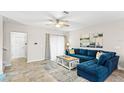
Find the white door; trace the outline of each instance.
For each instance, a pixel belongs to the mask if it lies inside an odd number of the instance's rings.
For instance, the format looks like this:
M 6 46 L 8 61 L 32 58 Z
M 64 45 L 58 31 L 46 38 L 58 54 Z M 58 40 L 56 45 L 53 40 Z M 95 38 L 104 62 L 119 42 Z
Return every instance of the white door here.
M 27 33 L 13 32 L 11 32 L 11 58 L 16 58 L 25 57 L 26 59 L 27 55 Z
M 51 60 L 53 60 L 53 62 L 56 58 L 56 56 L 63 55 L 64 53 L 64 36 L 50 35 L 50 48 Z

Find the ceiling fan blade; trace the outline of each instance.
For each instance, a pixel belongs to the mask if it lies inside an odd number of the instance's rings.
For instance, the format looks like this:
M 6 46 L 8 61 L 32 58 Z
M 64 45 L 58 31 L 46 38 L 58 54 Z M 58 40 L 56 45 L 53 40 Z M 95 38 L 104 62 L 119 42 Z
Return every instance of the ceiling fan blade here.
M 69 21 L 67 20 L 59 20 L 65 23 L 69 23 Z
M 61 20 L 67 18 L 67 16 L 63 16 L 58 18 Z
M 69 15 L 64 15 L 58 18 L 61 20 L 68 19 L 69 17 Z
M 75 25 L 79 25 L 82 24 L 82 23 L 74 21 L 68 21 L 67 23 Z
M 69 14 L 69 12 L 68 11 L 65 11 L 61 12 L 61 17 L 58 18 L 61 19 L 61 20 L 67 18 L 68 18 Z
M 49 23 L 56 23 L 56 20 L 48 19 Z
M 64 24 L 64 26 L 69 27 L 71 25 L 67 24 Z
M 46 23 L 45 24 L 51 25 L 55 25 L 57 23 L 53 21 L 49 21 Z

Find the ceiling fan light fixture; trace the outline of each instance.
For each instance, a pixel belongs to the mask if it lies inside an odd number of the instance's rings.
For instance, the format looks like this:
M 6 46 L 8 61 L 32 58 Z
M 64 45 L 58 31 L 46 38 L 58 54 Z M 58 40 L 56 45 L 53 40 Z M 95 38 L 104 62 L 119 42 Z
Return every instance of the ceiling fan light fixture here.
M 64 25 L 64 22 L 60 21 L 59 24 L 60 25 Z
M 60 28 L 62 26 L 59 24 L 54 25 L 58 28 Z

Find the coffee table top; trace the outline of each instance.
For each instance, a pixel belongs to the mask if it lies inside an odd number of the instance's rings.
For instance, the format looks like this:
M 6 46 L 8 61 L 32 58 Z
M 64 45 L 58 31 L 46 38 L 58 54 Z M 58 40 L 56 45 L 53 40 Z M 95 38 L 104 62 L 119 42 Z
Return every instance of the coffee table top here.
M 60 55 L 62 56 L 57 56 L 57 58 L 59 58 L 63 59 L 67 61 L 78 60 L 78 58 L 65 55 Z

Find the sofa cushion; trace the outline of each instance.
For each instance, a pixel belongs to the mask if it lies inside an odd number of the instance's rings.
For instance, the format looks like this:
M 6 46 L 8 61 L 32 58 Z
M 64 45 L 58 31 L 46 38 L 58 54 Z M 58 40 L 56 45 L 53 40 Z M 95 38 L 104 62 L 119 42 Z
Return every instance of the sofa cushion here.
M 108 69 L 106 67 L 99 65 L 98 66 L 95 62 L 91 61 L 86 61 L 88 62 L 84 62 L 77 65 L 77 70 L 83 71 L 83 72 L 93 76 L 100 77 L 102 77 L 106 74 L 108 74 Z
M 74 49 L 75 53 L 75 54 L 79 54 L 80 50 L 81 49 Z
M 99 65 L 104 65 L 105 61 L 106 61 L 111 58 L 111 53 L 103 53 L 100 57 L 97 63 Z
M 89 56 L 96 57 L 97 50 L 88 50 L 87 55 Z
M 87 55 L 87 50 L 85 49 L 80 49 L 79 54 L 82 55 Z

